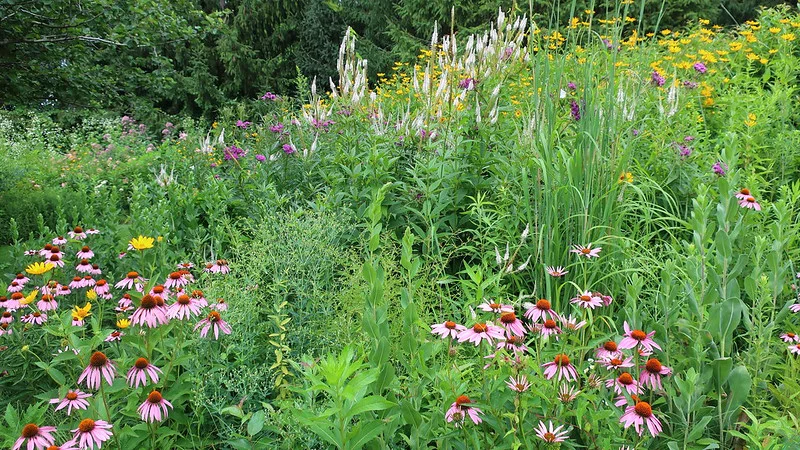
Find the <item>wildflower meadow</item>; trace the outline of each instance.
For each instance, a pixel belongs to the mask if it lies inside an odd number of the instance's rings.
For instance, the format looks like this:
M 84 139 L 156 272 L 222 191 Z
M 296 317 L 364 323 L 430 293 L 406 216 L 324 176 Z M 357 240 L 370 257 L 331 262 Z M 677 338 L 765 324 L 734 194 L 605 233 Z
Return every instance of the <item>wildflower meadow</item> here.
M 539 20 L 532 6 L 495 10 L 495 19 L 473 34 L 454 32 L 451 24 L 433 23 L 415 55 L 371 76 L 359 33 L 347 27 L 335 58 L 337 77 L 309 79 L 297 70 L 297 96 L 275 89 L 223 106 L 212 119 L 176 114 L 159 123 L 131 114 L 96 114 L 68 126 L 41 110 L 4 108 L 0 117 L 0 448 L 19 449 L 586 449 L 617 450 L 800 449 L 800 12 L 790 5 L 760 10 L 756 19 L 725 27 L 701 17 L 669 30 L 647 15 L 643 2 L 622 1 L 602 10 L 574 8 L 565 22 Z

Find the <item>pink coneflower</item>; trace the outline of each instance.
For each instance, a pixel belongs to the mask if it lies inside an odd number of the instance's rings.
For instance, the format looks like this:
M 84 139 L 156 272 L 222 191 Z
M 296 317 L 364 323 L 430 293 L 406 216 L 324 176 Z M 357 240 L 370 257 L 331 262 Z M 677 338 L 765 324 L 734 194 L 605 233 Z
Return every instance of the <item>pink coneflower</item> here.
M 82 287 L 87 287 L 92 288 L 96 285 L 96 281 L 93 279 L 91 275 L 85 275 L 82 280 Z
M 552 319 L 548 319 L 542 324 L 540 332 L 543 336 L 557 335 L 562 333 L 562 330 L 558 327 L 556 322 Z
M 595 295 L 589 291 L 585 291 L 578 296 L 571 299 L 570 303 L 576 304 L 580 307 L 593 309 L 597 307 L 603 306 L 603 302 L 600 297 Z
M 125 335 L 124 332 L 118 331 L 113 331 L 103 341 L 108 342 L 121 341 L 121 337 Z
M 177 299 L 168 309 L 168 316 L 174 319 L 176 318 L 180 320 L 186 319 L 190 319 L 191 317 L 200 315 L 200 309 L 194 300 L 186 294 L 182 294 L 177 297 Z
M 98 264 L 92 264 L 91 267 L 92 267 L 90 272 L 89 273 L 93 275 L 101 275 L 102 273 L 101 269 L 99 268 Z
M 166 289 L 164 285 L 155 285 L 151 290 L 149 294 L 153 296 L 160 296 L 167 301 L 168 297 L 169 299 L 170 291 Z
M 633 357 L 626 357 L 618 356 L 620 357 L 604 358 L 599 361 L 600 364 L 609 370 L 616 370 L 624 368 L 629 368 L 634 366 Z
M 120 289 L 131 289 L 136 285 L 137 287 L 141 285 L 144 281 L 137 271 L 130 271 L 126 276 L 126 277 L 115 284 L 115 288 Z
M 6 334 L 10 335 L 13 334 L 13 329 L 11 328 L 9 323 L 0 323 L 0 336 L 4 336 L 2 335 Z
M 220 273 L 225 274 L 229 273 L 229 268 L 227 260 L 221 259 L 217 259 L 214 263 L 210 263 L 206 264 L 205 271 L 211 273 Z
M 752 196 L 750 190 L 746 188 L 744 188 L 735 194 L 736 198 L 740 200 L 744 200 Z
M 15 278 L 14 281 L 23 286 L 29 282 L 30 280 L 28 277 L 21 273 L 18 273 Z
M 548 426 L 545 426 L 544 422 L 541 420 L 536 428 L 536 436 L 548 443 L 564 442 L 568 437 L 568 431 L 562 431 L 564 427 L 563 425 L 554 428 L 552 422 L 548 420 Z
M 204 295 L 203 291 L 199 290 L 193 290 L 191 294 L 191 296 L 195 301 L 198 306 L 202 308 L 203 308 L 209 305 Z
M 89 364 L 81 374 L 78 380 L 79 385 L 85 378 L 87 388 L 92 389 L 99 389 L 103 377 L 109 385 L 113 385 L 113 379 L 116 373 L 116 368 L 114 363 L 102 352 L 96 351 L 90 357 Z
M 82 287 L 83 287 L 83 278 L 78 276 L 74 277 L 71 282 L 70 282 L 68 286 L 72 289 L 78 289 Z
M 609 306 L 613 301 L 613 297 L 609 295 L 605 295 L 599 292 L 593 292 L 593 296 L 595 297 L 599 297 L 601 300 L 603 304 L 603 306 Z
M 455 339 L 457 338 L 460 332 L 467 329 L 462 325 L 457 324 L 452 321 L 445 321 L 444 323 L 431 325 L 432 330 L 431 333 L 434 334 L 439 335 L 443 338 L 449 337 Z
M 159 378 L 158 374 L 163 372 L 157 367 L 151 364 L 146 358 L 140 357 L 135 362 L 133 367 L 127 372 L 126 379 L 129 386 L 134 388 L 138 388 L 140 384 L 144 387 L 147 383 L 147 376 L 149 375 L 153 384 L 158 383 Z
M 174 287 L 177 288 L 181 288 L 188 284 L 188 280 L 179 272 L 171 272 L 164 284 L 164 288 L 170 289 Z
M 633 425 L 637 433 L 641 436 L 644 431 L 642 425 L 646 424 L 650 434 L 654 437 L 658 435 L 662 430 L 662 426 L 660 422 L 653 413 L 650 404 L 639 401 L 635 405 L 627 407 L 620 420 L 626 429 Z
M 794 304 L 789 307 L 790 311 L 795 313 L 800 312 L 800 303 L 796 303 L 798 304 Z
M 27 450 L 42 450 L 54 444 L 55 440 L 52 433 L 56 432 L 56 427 L 50 426 L 39 427 L 37 424 L 29 423 L 23 427 L 22 431 L 19 438 L 15 442 L 11 450 L 17 450 L 21 448 L 23 444 L 27 441 Z
M 39 250 L 35 250 L 32 249 L 24 251 L 24 256 L 35 256 L 40 255 L 40 251 Z
M 68 242 L 67 239 L 62 236 L 58 236 L 52 240 L 52 245 L 63 245 L 67 243 Z
M 519 336 L 524 336 L 526 332 L 522 321 L 517 318 L 514 312 L 505 312 L 501 314 L 499 321 L 504 326 L 506 330 L 508 335 L 513 334 Z
M 195 265 L 191 262 L 185 262 L 177 264 L 177 268 L 180 269 L 185 270 L 189 270 L 195 267 Z
M 619 349 L 615 341 L 608 341 L 603 344 L 603 346 L 595 350 L 595 356 L 599 359 L 605 359 L 622 358 L 623 354 Z
M 11 312 L 9 311 L 4 311 L 0 316 L 0 324 L 9 324 L 13 322 L 14 318 Z
M 231 327 L 222 319 L 218 311 L 211 311 L 207 317 L 196 324 L 193 330 L 200 328 L 200 337 L 206 337 L 209 330 L 213 328 L 214 338 L 218 339 L 220 330 L 225 334 L 231 334 Z
M 573 245 L 573 249 L 569 251 L 580 256 L 585 256 L 586 258 L 599 257 L 599 253 L 600 253 L 603 247 L 599 247 L 591 248 L 592 244 L 590 242 L 587 246 Z
M 24 299 L 24 295 L 18 292 L 16 293 L 12 293 L 11 298 L 4 296 L 0 296 L 0 308 L 4 308 L 9 311 L 13 311 L 18 309 L 22 306 L 18 299 Z M 18 296 L 20 298 L 14 298 Z
M 610 379 L 606 381 L 606 387 L 613 388 L 616 394 L 623 395 L 625 391 L 630 395 L 638 395 L 641 391 L 639 384 L 632 376 L 631 373 L 623 372 L 616 378 Z
M 475 425 L 483 422 L 479 415 L 483 413 L 481 409 L 468 406 L 472 401 L 465 395 L 460 395 L 444 415 L 447 422 L 455 422 L 455 426 L 461 426 L 467 417 L 469 417 Z
M 92 271 L 92 266 L 90 262 L 86 259 L 82 259 L 79 263 L 75 268 L 78 273 L 91 273 Z
M 97 295 L 101 296 L 105 296 L 109 294 L 110 294 L 110 288 L 107 281 L 104 279 L 99 279 L 101 280 L 97 280 L 95 284 L 94 289 Z
M 556 312 L 551 309 L 551 303 L 546 299 L 540 299 L 531 307 L 524 313 L 524 316 L 534 322 L 535 322 L 541 319 L 549 319 L 558 320 L 560 317 Z
M 561 317 L 562 327 L 572 332 L 579 330 L 588 323 L 584 320 L 578 322 L 577 318 L 574 318 L 571 314 L 567 317 Z
M 66 296 L 71 294 L 71 290 L 69 286 L 67 285 L 63 285 L 59 284 L 54 294 L 53 295 L 57 297 L 58 296 Z
M 515 379 L 512 375 L 506 383 L 506 384 L 510 389 L 520 393 L 526 391 L 530 387 L 530 383 L 524 375 L 520 375 Z
M 565 354 L 559 354 L 555 356 L 554 361 L 543 364 L 542 367 L 545 368 L 544 373 L 545 378 L 549 380 L 558 375 L 557 379 L 560 381 L 563 377 L 568 381 L 576 381 L 578 377 L 577 371 L 575 367 L 571 365 L 569 357 Z
M 564 268 L 560 266 L 556 267 L 550 266 L 546 266 L 545 268 L 548 274 L 553 277 L 561 277 L 569 273 L 568 271 L 564 270 Z
M 80 251 L 76 253 L 77 258 L 82 259 L 88 259 L 86 260 L 93 258 L 95 255 L 93 251 L 87 246 L 83 246 Z
M 99 234 L 100 232 L 99 230 L 92 228 L 90 228 L 85 231 L 85 233 L 88 235 L 92 235 Z
M 93 395 L 79 390 L 69 390 L 64 398 L 56 398 L 49 400 L 50 405 L 58 403 L 58 406 L 54 410 L 57 411 L 67 407 L 67 415 L 70 415 L 73 408 L 77 410 L 86 410 L 90 403 L 84 399 L 91 397 Z
M 8 286 L 7 288 L 7 292 L 11 293 L 18 292 L 22 291 L 24 287 L 24 284 L 21 284 L 16 281 L 12 281 Z
M 54 253 L 49 256 L 46 261 L 52 264 L 56 267 L 63 268 L 65 265 L 64 261 L 61 258 L 60 254 L 59 254 Z
M 490 300 L 484 300 L 484 302 L 478 305 L 478 309 L 481 309 L 482 311 L 491 312 L 496 314 L 500 314 L 506 312 L 513 312 L 515 308 L 511 305 L 506 305 L 494 302 Z
M 744 208 L 753 209 L 757 211 L 761 211 L 761 205 L 757 202 L 756 201 L 754 197 L 750 196 L 739 201 L 739 206 Z
M 640 383 L 644 386 L 650 387 L 651 390 L 662 389 L 661 376 L 671 375 L 673 369 L 662 365 L 660 361 L 655 358 L 651 358 L 646 362 L 644 370 L 640 373 Z
M 72 239 L 79 240 L 85 239 L 87 235 L 86 234 L 82 228 L 83 227 L 75 227 L 72 231 L 68 232 L 68 234 Z
M 497 349 L 504 349 L 512 352 L 517 355 L 524 353 L 528 351 L 528 347 L 524 343 L 524 338 L 512 335 L 510 335 L 504 340 L 499 341 L 496 346 Z
M 788 343 L 793 342 L 800 342 L 800 337 L 794 333 L 790 332 L 783 333 L 780 337 L 783 341 Z
M 117 259 L 122 259 L 128 254 L 125 252 L 120 252 L 117 257 L 119 258 Z
M 93 420 L 88 418 L 81 421 L 78 428 L 71 430 L 74 434 L 73 440 L 77 441 L 81 449 L 93 449 L 94 447 L 101 448 L 102 443 L 108 440 L 112 437 L 111 429 L 112 425 L 102 420 Z
M 159 305 L 159 298 L 163 304 L 163 300 L 160 296 L 152 296 L 147 294 L 142 297 L 140 302 L 140 306 L 136 309 L 131 317 L 131 322 L 133 325 L 146 326 L 152 328 L 169 323 L 169 319 L 166 308 Z
M 798 344 L 794 345 L 788 346 L 788 349 L 790 353 L 796 354 L 800 355 L 800 344 Z
M 150 393 L 145 401 L 137 409 L 140 414 L 143 421 L 152 423 L 156 421 L 160 422 L 168 417 L 168 411 L 167 407 L 173 408 L 172 404 L 163 397 L 160 392 L 154 390 Z
M 45 312 L 55 310 L 58 308 L 58 303 L 55 301 L 53 296 L 48 294 L 44 294 L 41 298 L 36 305 L 41 312 Z
M 48 317 L 47 315 L 37 311 L 26 315 L 23 315 L 20 319 L 21 322 L 26 323 L 37 325 L 41 325 L 47 321 Z
M 217 298 L 216 302 L 210 305 L 210 309 L 221 312 L 223 312 L 227 311 L 228 307 L 228 305 L 226 301 L 222 298 Z
M 655 331 L 648 333 L 638 329 L 631 329 L 626 320 L 624 323 L 625 336 L 621 341 L 618 346 L 619 349 L 630 349 L 640 345 L 649 351 L 655 348 L 662 350 L 661 347 L 651 338 L 655 335 Z
M 506 336 L 503 328 L 495 326 L 490 323 L 477 323 L 472 327 L 461 331 L 458 336 L 458 342 L 463 342 L 468 341 L 474 343 L 477 347 L 483 339 L 487 340 L 489 344 L 493 344 L 493 338 L 498 339 L 502 339 Z
M 559 388 L 558 399 L 563 403 L 569 403 L 575 400 L 581 392 L 580 390 L 576 390 L 570 385 L 566 383 L 562 383 Z

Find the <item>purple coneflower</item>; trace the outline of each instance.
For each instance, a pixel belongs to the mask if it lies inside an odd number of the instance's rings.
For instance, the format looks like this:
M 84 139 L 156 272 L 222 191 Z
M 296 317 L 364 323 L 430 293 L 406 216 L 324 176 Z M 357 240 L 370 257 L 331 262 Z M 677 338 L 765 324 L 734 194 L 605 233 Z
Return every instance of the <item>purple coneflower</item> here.
M 563 431 L 564 426 L 562 425 L 554 428 L 552 422 L 548 420 L 548 426 L 545 426 L 544 422 L 541 420 L 536 428 L 536 436 L 548 443 L 556 443 L 565 441 L 567 438 L 569 433 L 567 431 Z
M 598 247 L 592 248 L 592 244 L 590 242 L 587 246 L 573 245 L 573 249 L 570 250 L 571 253 L 574 253 L 580 256 L 585 256 L 586 258 L 599 257 L 599 253 L 600 253 L 603 247 Z
M 89 364 L 81 374 L 78 380 L 79 385 L 85 378 L 87 388 L 94 389 L 99 389 L 103 377 L 107 381 L 109 385 L 113 385 L 113 379 L 116 373 L 116 368 L 114 363 L 102 352 L 96 351 L 90 357 Z
M 444 323 L 431 325 L 432 330 L 431 333 L 439 335 L 443 338 L 449 337 L 455 339 L 457 338 L 460 332 L 467 329 L 462 325 L 457 324 L 452 321 L 445 321 Z
M 538 321 L 540 318 L 545 319 L 549 318 L 551 319 L 558 320 L 560 317 L 556 312 L 551 309 L 551 303 L 546 299 L 539 299 L 536 304 L 530 307 L 524 314 L 524 316 L 534 322 Z
M 21 284 L 16 281 L 12 281 L 8 286 L 7 288 L 7 292 L 11 293 L 18 292 L 22 291 L 24 287 L 24 284 Z
M 105 421 L 101 420 L 95 420 L 87 418 L 81 421 L 78 428 L 71 430 L 74 434 L 73 440 L 77 441 L 81 449 L 93 449 L 94 447 L 101 448 L 103 442 L 109 440 L 112 436 L 111 430 L 112 425 Z
M 9 311 L 4 311 L 0 316 L 0 324 L 9 324 L 13 322 L 14 318 L 11 312 Z
M 478 309 L 483 311 L 490 312 L 497 314 L 508 312 L 513 312 L 515 308 L 511 305 L 506 305 L 494 302 L 490 300 L 484 300 L 484 302 L 478 305 Z
M 756 201 L 754 197 L 750 196 L 747 197 L 739 201 L 739 206 L 748 209 L 753 209 L 757 211 L 761 211 L 761 205 L 757 202 Z
M 622 372 L 617 378 L 613 378 L 606 381 L 606 387 L 613 388 L 617 394 L 622 395 L 626 392 L 630 395 L 638 395 L 641 391 L 639 384 L 632 376 L 629 372 Z
M 63 399 L 59 398 L 50 399 L 48 403 L 53 404 L 59 403 L 55 410 L 57 411 L 67 407 L 67 415 L 70 415 L 73 408 L 77 410 L 86 410 L 90 403 L 84 399 L 91 397 L 93 394 L 86 393 L 76 389 L 77 390 L 69 390 Z
M 121 337 L 124 336 L 124 332 L 118 331 L 114 330 L 116 331 L 111 332 L 104 340 L 104 342 L 108 342 L 121 341 Z
M 615 341 L 607 341 L 602 346 L 595 350 L 595 354 L 598 359 L 602 359 L 621 358 L 624 354 L 619 350 Z
M 640 381 L 643 386 L 649 386 L 651 390 L 662 389 L 661 377 L 673 374 L 672 373 L 672 369 L 662 365 L 660 361 L 655 358 L 651 358 L 646 362 L 644 370 L 640 373 Z
M 796 334 L 791 332 L 787 332 L 783 334 L 780 337 L 783 341 L 788 343 L 793 342 L 800 342 L 800 337 Z M 0 322 L 2 322 L 2 319 L 0 319 Z
M 196 301 L 186 294 L 180 294 L 175 301 L 168 309 L 168 317 L 181 320 L 186 319 L 190 319 L 191 317 L 200 315 L 200 309 Z
M 48 294 L 44 294 L 41 298 L 36 304 L 38 309 L 42 312 L 44 312 L 58 309 L 58 303 L 55 301 L 53 296 Z
M 127 372 L 126 379 L 129 386 L 134 388 L 138 388 L 140 384 L 144 387 L 147 383 L 148 374 L 153 384 L 158 383 L 159 378 L 158 374 L 163 372 L 157 367 L 153 365 L 144 357 L 140 357 L 135 362 L 133 367 Z
M 640 345 L 649 351 L 655 348 L 662 350 L 661 347 L 651 338 L 655 335 L 655 331 L 648 333 L 638 329 L 631 329 L 626 320 L 624 323 L 625 336 L 621 341 L 618 346 L 619 349 L 630 349 Z
M 504 349 L 512 352 L 516 355 L 518 355 L 528 351 L 528 347 L 524 343 L 524 338 L 512 335 L 510 335 L 504 340 L 499 341 L 496 345 L 497 350 Z
M 549 380 L 558 375 L 557 379 L 560 380 L 564 378 L 568 381 L 576 381 L 578 377 L 577 371 L 575 367 L 571 365 L 569 357 L 565 354 L 559 354 L 555 356 L 554 361 L 543 364 L 542 367 L 545 368 L 544 373 L 545 378 Z
M 225 312 L 228 308 L 228 304 L 226 302 L 223 298 L 217 298 L 216 302 L 210 305 L 210 309 L 221 312 Z
M 80 259 L 90 259 L 95 256 L 94 252 L 87 246 L 83 246 L 80 251 L 76 253 L 76 256 Z
M 520 375 L 515 379 L 512 375 L 506 383 L 506 384 L 510 389 L 520 393 L 526 391 L 530 387 L 530 383 L 524 375 Z
M 66 244 L 68 242 L 67 239 L 62 236 L 58 236 L 52 240 L 52 245 L 58 245 L 58 246 Z
M 139 406 L 137 410 L 140 414 L 143 421 L 152 423 L 156 421 L 160 422 L 168 417 L 168 411 L 167 407 L 173 408 L 172 404 L 163 397 L 160 392 L 154 390 L 150 393 L 145 401 Z
M 447 422 L 455 422 L 455 426 L 461 426 L 467 417 L 469 417 L 475 425 L 483 422 L 479 415 L 483 413 L 481 409 L 468 406 L 472 401 L 465 395 L 460 395 L 444 415 Z
M 604 304 L 601 297 L 595 295 L 589 291 L 585 291 L 576 297 L 572 298 L 570 302 L 579 306 L 580 307 L 588 309 L 594 309 L 597 307 L 604 306 Z
M 522 321 L 517 318 L 514 312 L 505 312 L 501 314 L 499 319 L 500 323 L 504 326 L 506 330 L 508 335 L 524 336 L 526 332 Z
M 152 296 L 147 294 L 142 297 L 140 302 L 140 306 L 136 309 L 131 317 L 131 321 L 133 325 L 146 326 L 152 328 L 169 323 L 166 309 L 163 305 L 163 299 L 159 296 Z M 162 305 L 159 305 L 160 298 Z
M 82 228 L 83 227 L 76 226 L 72 231 L 68 232 L 68 235 L 73 239 L 80 240 L 85 239 L 87 235 L 86 234 Z
M 37 311 L 26 315 L 23 315 L 20 319 L 21 322 L 26 323 L 37 325 L 41 325 L 47 321 L 48 317 L 47 315 Z
M 135 286 L 138 288 L 144 281 L 137 271 L 130 271 L 126 276 L 126 277 L 115 284 L 115 288 L 120 289 L 130 289 Z
M 231 334 L 231 327 L 222 319 L 218 311 L 211 311 L 207 317 L 196 324 L 193 330 L 200 328 L 200 337 L 206 337 L 209 330 L 213 328 L 214 338 L 218 339 L 220 330 L 225 334 Z
M 21 448 L 23 444 L 27 441 L 27 450 L 41 450 L 53 445 L 54 445 L 55 439 L 52 434 L 52 433 L 56 432 L 56 427 L 50 426 L 39 427 L 37 424 L 29 423 L 23 427 L 20 437 L 16 440 L 11 450 L 17 450 Z
M 662 426 L 660 422 L 653 413 L 650 404 L 640 401 L 634 405 L 626 408 L 625 412 L 619 421 L 627 428 L 633 425 L 637 433 L 641 436 L 643 432 L 643 425 L 646 424 L 648 429 L 653 437 L 657 436 L 662 430 Z
M 487 340 L 491 344 L 493 343 L 493 339 L 503 339 L 505 336 L 504 329 L 500 327 L 492 325 L 491 323 L 477 323 L 472 327 L 461 331 L 458 336 L 458 342 L 463 342 L 468 341 L 474 343 L 477 347 L 483 339 Z
M 548 274 L 553 277 L 561 277 L 569 273 L 568 271 L 564 270 L 564 268 L 560 266 L 556 267 L 550 266 L 546 266 L 545 268 Z
M 552 319 L 548 319 L 544 321 L 541 327 L 540 332 L 543 336 L 555 335 L 558 340 L 557 335 L 562 333 L 562 330 L 558 327 L 556 322 Z

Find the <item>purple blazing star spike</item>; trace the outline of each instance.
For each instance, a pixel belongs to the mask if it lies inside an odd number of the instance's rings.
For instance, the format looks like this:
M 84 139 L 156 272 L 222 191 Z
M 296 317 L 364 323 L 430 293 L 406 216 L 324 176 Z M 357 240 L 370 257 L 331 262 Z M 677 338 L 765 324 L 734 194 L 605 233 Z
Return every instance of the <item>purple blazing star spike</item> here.
M 472 90 L 477 83 L 475 79 L 471 77 L 466 78 L 459 81 L 459 88 L 467 90 Z
M 258 155 L 255 155 L 255 159 L 261 162 L 265 161 L 266 159 L 265 155 L 260 154 L 256 154 Z
M 694 89 L 698 87 L 698 83 L 691 81 L 684 81 L 683 84 L 684 87 L 688 89 Z
M 283 150 L 286 155 L 290 155 L 296 153 L 296 149 L 293 145 L 289 144 L 284 144 L 282 147 Z
M 225 149 L 224 154 L 224 160 L 237 160 L 242 157 L 246 155 L 246 151 L 242 149 L 235 146 L 230 146 Z
M 579 104 L 574 100 L 573 99 L 570 103 L 570 110 L 572 118 L 576 121 L 582 120 L 581 119 L 581 109 Z
M 577 88 L 576 84 L 573 82 L 569 82 L 567 85 L 568 89 L 572 90 L 576 90 Z
M 251 125 L 251 122 L 247 121 L 237 120 L 236 125 L 236 127 L 247 130 L 246 129 Z
M 271 100 L 273 101 L 277 99 L 277 95 L 274 94 L 270 92 L 266 92 L 263 96 L 260 97 L 262 101 L 263 100 Z
M 688 146 L 684 145 L 680 145 L 678 146 L 679 152 L 679 154 L 682 158 L 686 158 L 691 155 L 692 151 L 692 148 Z
M 721 177 L 725 176 L 727 172 L 728 168 L 728 167 L 725 163 L 721 161 L 716 161 L 712 167 L 713 172 L 718 176 Z
M 698 73 L 702 74 L 706 73 L 707 69 L 705 65 L 701 62 L 698 62 L 694 64 L 693 67 Z
M 651 75 L 651 80 L 653 84 L 659 87 L 663 86 L 665 84 L 666 80 L 664 76 L 662 76 L 659 72 L 654 70 Z

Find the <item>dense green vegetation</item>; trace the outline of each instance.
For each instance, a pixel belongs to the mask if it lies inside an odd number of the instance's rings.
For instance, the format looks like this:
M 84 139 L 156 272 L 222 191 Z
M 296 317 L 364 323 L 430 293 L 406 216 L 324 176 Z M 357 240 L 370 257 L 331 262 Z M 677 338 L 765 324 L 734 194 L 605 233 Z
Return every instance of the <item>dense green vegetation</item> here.
M 800 447 L 798 241 L 800 201 L 800 13 L 788 7 L 763 10 L 757 18 L 728 29 L 700 16 L 712 5 L 671 3 L 659 20 L 644 3 L 616 4 L 607 10 L 574 2 L 546 13 L 536 3 L 498 13 L 493 2 L 442 4 L 407 0 L 366 13 L 355 3 L 259 2 L 197 5 L 190 2 L 91 5 L 75 18 L 66 2 L 37 3 L 35 15 L 88 23 L 64 28 L 71 38 L 15 58 L 42 58 L 30 77 L 63 97 L 57 103 L 30 108 L 34 91 L 16 82 L 0 115 L 0 268 L 0 447 L 129 449 L 394 448 L 787 449 Z M 17 31 L 0 35 L 2 44 L 24 32 L 27 40 L 43 39 L 43 27 L 26 26 L 26 12 L 3 19 Z M 90 30 L 118 44 L 91 52 Z M 440 26 L 431 39 L 431 16 L 448 24 L 453 11 L 461 27 Z M 86 101 L 96 114 L 65 104 L 68 96 Z M 58 63 L 68 47 L 81 65 Z M 685 27 L 666 27 L 681 7 Z M 342 47 L 314 46 L 336 35 Z

